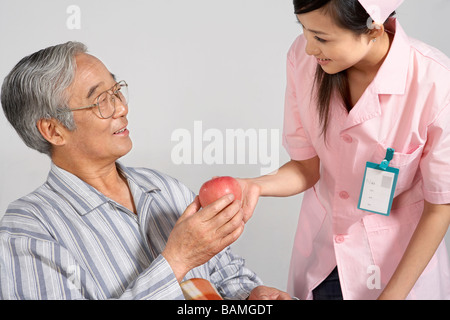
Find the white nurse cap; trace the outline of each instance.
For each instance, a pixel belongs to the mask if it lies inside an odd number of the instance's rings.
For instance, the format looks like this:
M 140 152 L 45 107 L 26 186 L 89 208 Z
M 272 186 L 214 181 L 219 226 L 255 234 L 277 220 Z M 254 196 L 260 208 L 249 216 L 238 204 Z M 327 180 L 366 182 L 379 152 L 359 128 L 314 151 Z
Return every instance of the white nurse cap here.
M 360 3 L 371 17 L 374 22 L 383 24 L 391 14 L 393 12 L 402 4 L 404 0 L 359 0 Z

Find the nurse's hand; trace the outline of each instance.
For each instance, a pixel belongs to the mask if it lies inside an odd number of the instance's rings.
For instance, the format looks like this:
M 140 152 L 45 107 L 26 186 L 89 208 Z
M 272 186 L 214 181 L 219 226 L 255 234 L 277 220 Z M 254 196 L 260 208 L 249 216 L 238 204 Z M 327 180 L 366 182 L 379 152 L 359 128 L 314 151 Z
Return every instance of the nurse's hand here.
M 243 219 L 246 223 L 252 216 L 257 204 L 259 198 L 261 194 L 261 189 L 259 185 L 255 183 L 252 179 L 242 179 L 236 178 L 240 185 L 242 190 L 242 206 L 244 218 Z

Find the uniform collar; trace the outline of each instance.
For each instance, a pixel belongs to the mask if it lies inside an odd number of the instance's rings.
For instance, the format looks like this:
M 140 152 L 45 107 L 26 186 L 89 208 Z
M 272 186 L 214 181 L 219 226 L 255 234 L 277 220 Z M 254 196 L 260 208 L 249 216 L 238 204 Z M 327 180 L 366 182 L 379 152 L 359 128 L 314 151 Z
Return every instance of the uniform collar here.
M 395 34 L 390 50 L 385 60 L 379 70 L 374 80 L 374 91 L 379 94 L 403 94 L 405 93 L 411 47 L 408 36 L 407 36 L 397 19 L 391 17 L 387 23 L 386 29 Z
M 71 173 L 57 166 L 52 162 L 50 171 L 47 180 L 47 184 L 51 188 L 68 202 L 80 215 L 84 215 L 105 204 L 114 201 L 107 197 L 90 185 Z M 118 169 L 126 178 L 130 188 L 140 188 L 142 192 L 147 193 L 153 191 L 160 189 L 154 185 L 149 181 L 140 178 L 140 184 L 137 183 L 133 172 L 118 162 L 115 163 Z
M 346 118 L 342 129 L 345 130 L 380 115 L 381 109 L 379 94 L 395 94 L 402 95 L 405 93 L 408 70 L 409 66 L 411 45 L 407 36 L 396 19 L 390 18 L 387 24 L 387 30 L 395 34 L 388 54 L 372 83 L 367 87 L 366 91 L 362 96 Z

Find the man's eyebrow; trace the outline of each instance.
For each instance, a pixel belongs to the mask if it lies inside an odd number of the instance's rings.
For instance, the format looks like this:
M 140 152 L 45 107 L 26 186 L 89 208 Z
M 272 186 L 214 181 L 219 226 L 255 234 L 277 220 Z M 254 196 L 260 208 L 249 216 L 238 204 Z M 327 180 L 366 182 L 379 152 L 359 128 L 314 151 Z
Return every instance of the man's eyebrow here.
M 91 98 L 91 97 L 95 92 L 98 88 L 103 82 L 102 82 L 98 84 L 93 86 L 93 88 L 92 86 L 88 92 L 87 97 L 88 99 Z
M 105 82 L 100 82 L 100 83 L 90 88 L 90 90 L 88 92 L 87 99 L 91 98 L 92 94 L 93 95 L 100 85 L 104 83 Z M 117 81 L 116 78 L 115 74 L 114 74 L 110 72 L 111 77 L 115 80 L 113 81 Z

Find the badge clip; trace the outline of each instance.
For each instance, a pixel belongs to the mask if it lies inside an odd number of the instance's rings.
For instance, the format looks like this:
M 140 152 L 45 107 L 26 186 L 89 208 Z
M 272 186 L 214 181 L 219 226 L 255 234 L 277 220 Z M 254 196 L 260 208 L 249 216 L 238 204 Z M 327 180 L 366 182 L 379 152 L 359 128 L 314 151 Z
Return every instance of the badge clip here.
M 389 165 L 390 161 L 394 158 L 393 157 L 395 150 L 392 148 L 388 148 L 386 152 L 386 155 L 384 160 L 380 163 L 379 168 L 383 170 L 386 170 Z

